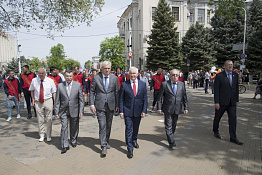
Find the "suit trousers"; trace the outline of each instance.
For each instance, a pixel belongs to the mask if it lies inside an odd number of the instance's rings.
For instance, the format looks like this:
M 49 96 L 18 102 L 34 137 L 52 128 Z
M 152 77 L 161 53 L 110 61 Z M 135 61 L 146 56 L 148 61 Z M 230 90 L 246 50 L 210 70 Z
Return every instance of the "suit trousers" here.
M 125 121 L 125 126 L 126 124 L 125 132 L 125 136 L 127 148 L 130 151 L 134 150 L 133 149 L 133 143 L 137 143 L 137 139 L 139 128 L 140 123 L 141 119 L 141 116 L 137 117 L 130 117 L 126 116 L 124 117 Z
M 159 93 L 159 90 L 154 90 L 154 97 L 152 106 L 154 107 L 156 103 Z
M 37 116 L 39 129 L 39 133 L 40 137 L 44 137 L 46 132 L 46 137 L 51 138 L 52 126 L 53 109 L 53 105 L 52 98 L 51 98 L 47 100 L 42 104 L 38 101 L 35 101 L 35 105 Z M 45 130 L 44 121 L 45 123 L 45 116 L 46 118 L 46 131 Z
M 77 141 L 77 139 L 79 131 L 79 117 L 72 117 L 69 115 L 67 114 L 70 112 L 65 112 L 60 118 L 62 126 L 61 127 L 61 144 L 62 148 L 64 148 L 69 147 L 68 132 L 68 122 L 70 126 L 70 141 L 72 145 L 76 145 Z
M 97 115 L 97 117 L 99 125 L 99 135 L 101 147 L 103 149 L 107 147 L 107 143 L 109 143 L 109 141 L 111 130 L 112 122 L 113 118 L 114 110 L 110 110 L 108 106 L 108 103 L 105 103 L 104 108 L 103 110 L 98 110 L 96 111 Z
M 164 114 L 165 118 L 165 128 L 167 139 L 169 144 L 174 144 L 174 135 L 176 128 L 178 117 L 178 115 L 174 114 L 168 114 L 166 113 Z
M 231 103 L 228 105 L 220 105 L 220 109 L 219 110 L 215 110 L 215 116 L 213 122 L 213 131 L 214 133 L 218 133 L 219 131 L 219 123 L 225 111 L 227 111 L 228 115 L 229 129 L 230 138 L 232 139 L 236 139 L 237 138 L 236 133 L 236 106 L 232 106 Z
M 30 91 L 27 89 L 23 89 L 24 97 L 25 98 L 27 107 L 28 115 L 31 115 L 31 99 L 32 101 L 31 95 L 31 91 Z M 36 110 L 34 106 L 33 108 L 35 113 L 36 113 Z

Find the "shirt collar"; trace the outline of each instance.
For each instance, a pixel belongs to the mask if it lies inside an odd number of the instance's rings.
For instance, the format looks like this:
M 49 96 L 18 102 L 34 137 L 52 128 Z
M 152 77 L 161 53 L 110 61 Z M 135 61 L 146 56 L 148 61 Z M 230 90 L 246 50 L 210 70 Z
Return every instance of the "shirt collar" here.
M 106 77 L 102 72 L 103 78 L 104 79 Z M 109 78 L 109 74 L 107 77 Z
M 227 75 L 231 75 L 232 73 L 232 71 L 230 72 L 225 71 Z
M 41 80 L 38 76 L 37 79 L 40 83 L 41 81 Z M 43 80 L 44 83 L 46 79 L 46 76 Z
M 66 86 L 72 86 L 73 79 L 69 85 L 66 81 Z
M 138 79 L 136 79 L 135 81 L 136 85 L 138 83 Z M 133 84 L 133 82 L 130 78 L 130 83 Z

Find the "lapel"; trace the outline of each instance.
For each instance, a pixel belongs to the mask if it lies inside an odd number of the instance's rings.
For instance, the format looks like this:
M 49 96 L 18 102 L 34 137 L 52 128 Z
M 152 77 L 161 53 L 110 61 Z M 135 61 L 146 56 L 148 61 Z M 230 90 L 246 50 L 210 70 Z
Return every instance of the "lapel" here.
M 110 89 L 111 85 L 115 84 L 113 82 L 112 84 L 113 78 L 111 77 L 115 77 L 115 75 L 109 74 L 108 79 L 109 77 L 109 81 L 108 90 Z
M 104 92 L 106 92 L 105 87 L 103 81 L 103 75 L 104 74 L 100 73 L 98 74 L 100 78 L 100 82 L 104 90 Z
M 232 88 L 233 84 L 233 76 L 234 78 L 233 73 L 232 71 L 232 87 L 231 85 L 227 75 L 226 71 L 223 71 L 223 73 L 225 77 L 226 80 L 231 88 Z
M 174 96 L 176 96 L 173 90 L 172 85 L 172 81 L 170 80 L 168 80 L 167 85 L 168 88 Z M 177 88 L 178 90 L 178 85 Z M 178 92 L 178 91 L 177 90 L 177 92 Z
M 141 91 L 141 82 L 142 81 L 138 80 L 138 88 L 136 96 L 138 96 Z
M 66 88 L 66 82 L 67 81 L 63 82 L 63 88 L 67 97 L 69 98 Z

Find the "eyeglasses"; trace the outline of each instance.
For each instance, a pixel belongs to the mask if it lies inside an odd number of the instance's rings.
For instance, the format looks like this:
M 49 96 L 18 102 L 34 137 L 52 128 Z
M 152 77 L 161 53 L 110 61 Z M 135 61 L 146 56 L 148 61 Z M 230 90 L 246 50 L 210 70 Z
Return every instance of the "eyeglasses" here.
M 179 77 L 179 74 L 173 74 L 170 76 L 174 76 Z

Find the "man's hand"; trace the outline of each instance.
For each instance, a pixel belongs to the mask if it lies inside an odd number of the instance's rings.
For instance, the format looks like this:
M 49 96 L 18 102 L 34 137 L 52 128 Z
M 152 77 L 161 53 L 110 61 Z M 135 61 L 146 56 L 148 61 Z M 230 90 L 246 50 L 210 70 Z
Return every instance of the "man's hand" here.
M 215 109 L 218 110 L 220 109 L 220 104 L 219 103 L 215 103 Z
M 153 94 L 153 90 L 151 90 L 151 94 Z
M 10 95 L 7 96 L 9 97 L 7 98 L 12 99 L 12 96 Z
M 20 97 L 24 97 L 24 93 L 22 92 L 21 91 Z
M 87 94 L 89 98 L 89 93 L 87 93 Z
M 116 107 L 116 113 L 119 113 L 119 107 Z
M 85 92 L 83 92 L 83 97 L 85 94 Z
M 83 115 L 81 112 L 79 115 L 79 117 L 80 119 Z
M 161 114 L 161 110 L 157 110 L 157 113 L 160 114 Z
M 35 101 L 36 100 L 32 99 L 32 104 L 35 108 Z
M 144 113 L 142 113 L 141 116 L 143 118 L 147 115 Z
M 240 105 L 239 104 L 239 102 L 236 102 L 236 106 Z
M 54 116 L 58 119 L 59 119 L 59 116 L 57 115 Z
M 96 110 L 95 106 L 90 106 L 90 109 L 93 114 L 94 114 Z
M 123 119 L 124 119 L 124 114 L 120 114 L 120 118 Z
M 184 110 L 184 113 L 185 115 L 188 114 L 188 110 Z

